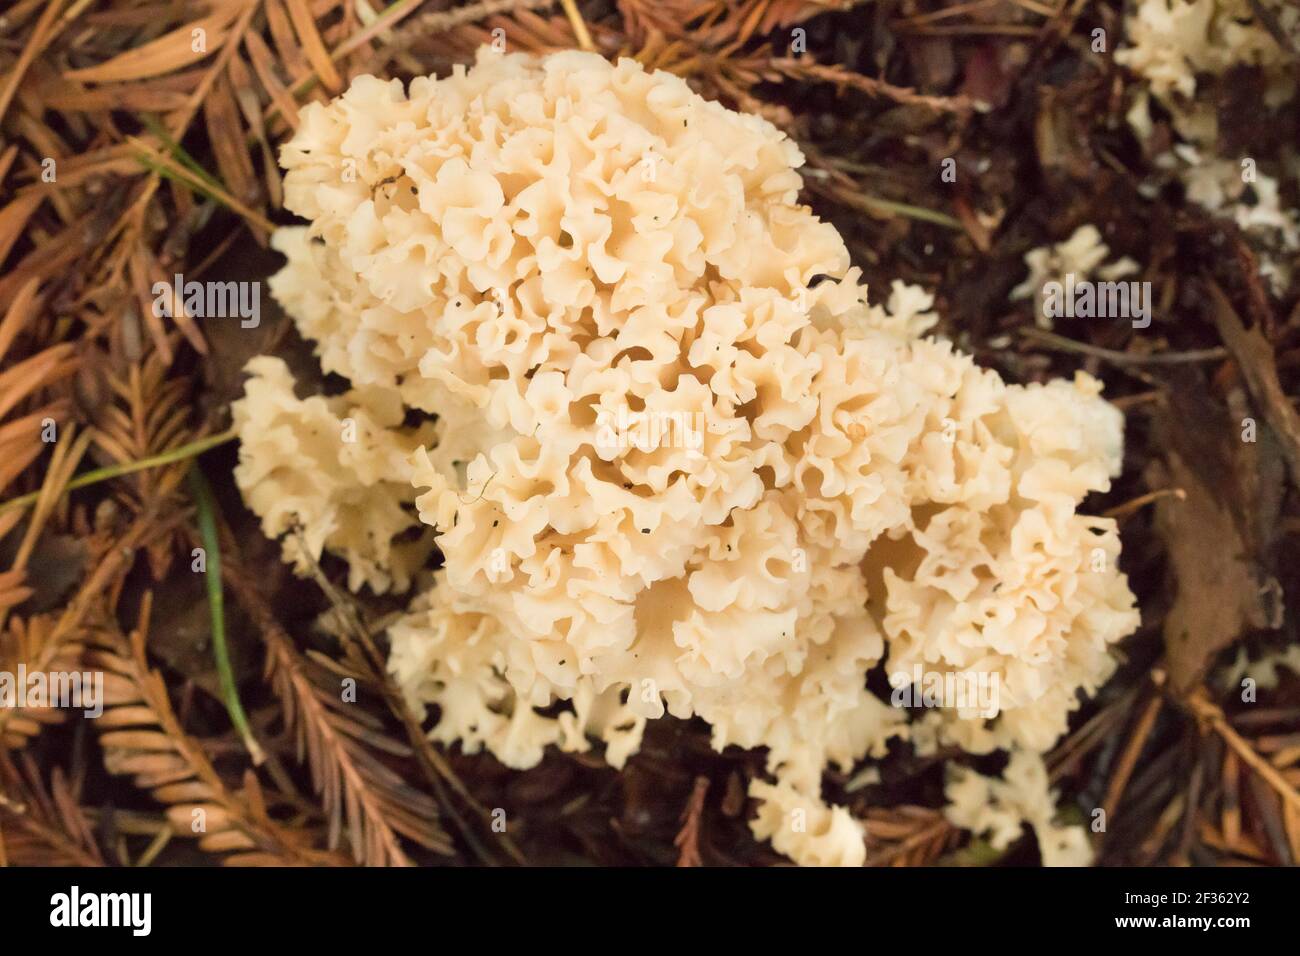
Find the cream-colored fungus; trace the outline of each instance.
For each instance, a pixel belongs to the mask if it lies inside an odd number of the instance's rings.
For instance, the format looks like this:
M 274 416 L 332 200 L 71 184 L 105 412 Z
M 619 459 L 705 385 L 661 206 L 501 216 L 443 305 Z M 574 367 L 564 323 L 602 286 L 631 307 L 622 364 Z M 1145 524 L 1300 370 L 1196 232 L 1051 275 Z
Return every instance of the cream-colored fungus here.
M 1290 3 L 1255 4 L 1248 0 L 1137 0 L 1124 19 L 1124 43 L 1114 57 L 1144 81 L 1128 113 L 1128 121 L 1141 140 L 1150 140 L 1154 131 L 1152 102 L 1167 112 L 1180 141 L 1154 158 L 1155 167 L 1181 181 L 1188 199 L 1212 213 L 1232 219 L 1254 241 L 1260 271 L 1278 295 L 1285 295 L 1292 278 L 1292 262 L 1300 245 L 1300 211 L 1285 204 L 1281 188 L 1300 173 L 1293 155 L 1274 176 L 1256 168 L 1255 160 L 1219 134 L 1221 102 L 1204 90 L 1207 83 L 1232 83 L 1233 70 L 1258 70 L 1264 110 L 1281 110 L 1296 97 L 1297 81 L 1294 52 L 1281 44 L 1263 18 L 1265 14 L 1284 39 L 1300 32 L 1300 7 Z
M 800 151 L 768 122 L 701 99 L 678 77 L 574 51 L 539 58 L 482 51 L 474 68 L 409 86 L 362 76 L 333 104 L 306 106 L 299 131 L 283 151 L 286 206 L 311 222 L 276 235 L 287 262 L 271 289 L 316 347 L 323 367 L 353 382 L 348 397 L 298 399 L 281 361 L 262 356 L 234 413 L 243 444 L 237 482 L 271 536 L 301 523 L 314 556 L 324 547 L 348 560 L 352 587 L 405 587 L 425 560 L 413 524 L 433 528 L 445 564 L 419 581 L 409 612 L 391 628 L 391 669 L 413 705 L 438 705 L 432 738 L 529 768 L 549 746 L 582 751 L 598 739 L 615 767 L 636 751 L 646 722 L 666 714 L 707 720 L 716 746 L 767 747 L 769 779 L 754 782 L 755 833 L 801 864 L 861 864 L 865 854 L 861 824 L 821 796 L 823 769 L 883 755 L 890 738 L 1042 752 L 1064 732 L 1069 712 L 1112 671 L 1111 647 L 1138 623 L 1113 521 L 1075 513 L 1087 493 L 1105 489 L 1120 467 L 1122 419 L 1089 376 L 1026 387 L 1008 385 L 945 342 L 922 337 L 934 321 L 928 294 L 897 282 L 883 305 L 871 305 L 838 233 L 798 203 Z M 910 670 L 917 662 L 928 672 L 997 676 L 997 716 L 945 709 L 918 720 L 867 690 L 868 670 Z

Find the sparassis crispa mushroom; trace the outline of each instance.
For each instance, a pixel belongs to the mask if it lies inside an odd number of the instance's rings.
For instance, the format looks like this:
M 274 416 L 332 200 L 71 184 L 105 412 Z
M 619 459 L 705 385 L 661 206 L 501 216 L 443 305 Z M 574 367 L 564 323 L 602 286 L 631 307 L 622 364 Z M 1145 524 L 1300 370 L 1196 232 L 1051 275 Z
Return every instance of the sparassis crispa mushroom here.
M 596 738 L 615 767 L 636 751 L 646 722 L 666 713 L 708 721 L 715 747 L 767 748 L 769 779 L 753 781 L 754 832 L 802 864 L 857 864 L 865 858 L 862 825 L 820 795 L 824 768 L 883 754 L 890 740 L 1042 753 L 1064 732 L 1070 711 L 1112 672 L 1111 646 L 1137 626 L 1114 521 L 1075 513 L 1087 493 L 1105 489 L 1120 467 L 1122 419 L 1089 376 L 1024 387 L 1006 384 L 945 342 L 923 336 L 934 321 L 927 293 L 896 282 L 884 304 L 871 305 L 838 233 L 798 203 L 800 151 L 768 122 L 701 99 L 678 77 L 590 54 L 498 55 L 483 49 L 474 68 L 409 84 L 360 76 L 333 104 L 308 106 L 283 156 L 286 207 L 311 221 L 274 237 L 288 261 L 270 288 L 317 350 L 323 368 L 353 383 L 346 396 L 299 398 L 283 361 L 259 356 L 234 416 L 242 443 L 236 479 L 268 535 L 285 534 L 284 556 L 304 568 L 325 549 L 347 561 L 352 588 L 417 589 L 408 613 L 390 629 L 392 671 L 413 705 L 438 705 L 432 738 L 526 769 L 550 746 L 583 751 Z M 991 676 L 999 690 L 993 712 L 946 707 L 916 717 L 867 689 L 868 671 Z

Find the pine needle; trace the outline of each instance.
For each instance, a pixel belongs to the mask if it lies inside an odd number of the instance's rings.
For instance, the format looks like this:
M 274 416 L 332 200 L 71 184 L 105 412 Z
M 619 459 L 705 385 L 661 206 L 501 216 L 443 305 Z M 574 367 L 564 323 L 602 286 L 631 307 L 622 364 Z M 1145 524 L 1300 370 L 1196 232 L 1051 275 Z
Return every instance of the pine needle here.
M 221 554 L 215 518 L 216 505 L 209 484 L 197 464 L 191 467 L 187 476 L 196 507 L 198 525 L 205 552 L 205 581 L 211 617 L 212 646 L 224 701 L 229 714 L 255 764 L 260 765 L 266 758 L 255 738 L 239 697 L 230 660 L 225 630 L 224 599 L 221 575 Z
M 227 208 L 264 233 L 269 235 L 276 227 L 264 216 L 233 197 L 208 174 L 200 175 L 183 163 L 163 154 L 155 152 L 148 144 L 136 137 L 128 136 L 125 141 L 136 150 L 138 160 L 147 168 L 159 175 L 178 182 Z
M 188 459 L 233 440 L 236 436 L 232 429 L 138 461 L 104 467 L 87 472 L 69 481 L 63 490 L 70 491 L 122 476 Z M 0 505 L 0 514 L 32 504 L 39 499 L 41 492 L 37 491 L 8 500 Z
M 848 204 L 853 204 L 872 212 L 898 215 L 911 219 L 928 222 L 958 231 L 965 231 L 959 219 L 943 213 L 923 207 L 913 205 L 861 194 L 838 196 Z
M 145 127 L 162 142 L 175 161 L 189 169 L 219 192 L 223 188 L 218 180 L 201 165 L 184 147 L 179 144 L 155 118 L 144 113 L 140 118 Z M 167 175 L 165 170 L 157 169 L 161 175 Z
M 595 47 L 588 29 L 576 4 L 576 0 L 561 0 L 563 10 L 571 25 L 580 48 L 585 51 L 594 51 Z

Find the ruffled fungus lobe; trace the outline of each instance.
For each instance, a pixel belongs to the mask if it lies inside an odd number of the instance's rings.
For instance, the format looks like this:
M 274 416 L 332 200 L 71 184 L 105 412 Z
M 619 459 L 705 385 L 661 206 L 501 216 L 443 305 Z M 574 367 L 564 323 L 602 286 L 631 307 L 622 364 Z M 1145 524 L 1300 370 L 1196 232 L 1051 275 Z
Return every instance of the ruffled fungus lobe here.
M 934 322 L 929 295 L 897 283 L 884 306 L 870 305 L 838 233 L 798 203 L 800 151 L 769 123 L 701 99 L 678 77 L 571 51 L 540 59 L 482 51 L 474 68 L 409 86 L 362 76 L 332 105 L 309 105 L 284 153 L 286 206 L 312 222 L 275 237 L 288 262 L 270 286 L 331 371 L 353 382 L 347 397 L 297 399 L 282 362 L 262 356 L 234 416 L 243 441 L 237 482 L 272 536 L 300 521 L 313 556 L 324 546 L 349 562 L 352 586 L 403 587 L 425 559 L 417 544 L 392 542 L 416 520 L 432 527 L 444 561 L 391 632 L 391 668 L 412 703 L 439 707 L 433 738 L 528 768 L 551 746 L 583 751 L 597 738 L 616 767 L 637 749 L 646 721 L 668 714 L 707 720 L 716 746 L 767 747 L 770 779 L 753 783 L 755 833 L 803 864 L 858 864 L 865 858 L 861 824 L 820 796 L 823 769 L 883 753 L 890 738 L 1043 751 L 1058 738 L 1079 698 L 1110 674 L 1109 646 L 1136 627 L 1133 599 L 1119 570 L 1115 522 L 1076 514 L 1075 505 L 1119 470 L 1122 420 L 1089 377 L 1018 388 L 923 332 Z M 996 717 L 945 709 L 918 720 L 867 690 L 867 672 L 887 662 L 887 669 L 995 676 L 999 689 Z

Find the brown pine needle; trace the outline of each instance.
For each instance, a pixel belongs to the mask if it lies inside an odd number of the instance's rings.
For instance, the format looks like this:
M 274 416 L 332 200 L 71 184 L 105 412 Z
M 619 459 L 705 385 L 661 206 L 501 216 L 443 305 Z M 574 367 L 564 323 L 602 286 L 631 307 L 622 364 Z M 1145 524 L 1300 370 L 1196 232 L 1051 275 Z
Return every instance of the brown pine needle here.
M 1104 512 L 1104 516 L 1121 520 L 1135 513 L 1148 504 L 1165 497 L 1174 497 L 1181 501 L 1186 500 L 1186 491 L 1181 488 L 1166 488 L 1154 490 L 1129 500 Z
M 680 817 L 681 827 L 674 841 L 679 853 L 677 863 L 677 867 L 698 867 L 704 865 L 699 845 L 701 833 L 701 825 L 706 796 L 711 782 L 708 777 L 701 775 L 696 778 L 691 795 Z
M 51 30 L 53 22 L 57 16 L 63 0 L 50 0 L 17 61 L 8 71 L 3 86 L 0 90 L 0 120 L 3 119 L 16 93 L 29 66 L 37 58 L 56 31 Z
M 1233 729 L 1225 717 L 1222 710 L 1208 699 L 1205 691 L 1201 688 L 1189 698 L 1188 705 L 1199 719 L 1218 733 L 1239 758 L 1266 782 L 1287 804 L 1300 809 L 1300 792 L 1290 785 L 1278 770 Z
M 1057 351 L 1070 352 L 1092 356 L 1117 365 L 1140 365 L 1183 364 L 1220 361 L 1230 358 L 1231 354 L 1226 348 L 1218 347 L 1196 350 L 1143 354 L 1122 352 L 1081 342 L 1036 327 L 1028 326 L 1018 330 L 1021 335 L 1037 340 Z
M 1129 738 L 1109 784 L 1102 806 L 1105 820 L 1109 823 L 1116 809 L 1163 705 L 1163 695 L 1157 690 L 1139 718 L 1132 734 Z

